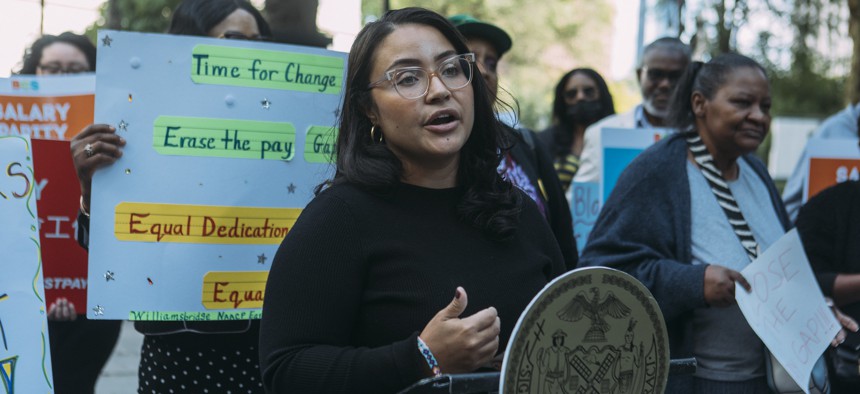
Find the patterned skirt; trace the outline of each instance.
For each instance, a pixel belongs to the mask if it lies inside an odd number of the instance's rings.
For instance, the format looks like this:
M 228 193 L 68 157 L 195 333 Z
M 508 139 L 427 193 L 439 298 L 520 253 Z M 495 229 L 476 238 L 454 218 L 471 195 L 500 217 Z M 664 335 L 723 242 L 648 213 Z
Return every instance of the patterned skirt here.
M 255 394 L 264 392 L 259 367 L 259 356 L 257 344 L 257 331 L 248 333 L 232 334 L 203 334 L 187 333 L 164 335 L 146 335 L 141 350 L 139 374 L 138 394 L 201 393 Z

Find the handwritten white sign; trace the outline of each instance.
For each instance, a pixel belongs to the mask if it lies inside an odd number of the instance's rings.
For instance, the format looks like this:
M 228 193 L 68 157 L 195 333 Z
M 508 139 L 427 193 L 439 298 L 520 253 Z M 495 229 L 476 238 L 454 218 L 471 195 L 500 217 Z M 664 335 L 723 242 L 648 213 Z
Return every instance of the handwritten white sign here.
M 796 230 L 792 230 L 782 237 L 741 272 L 753 287 L 750 294 L 736 284 L 736 299 L 749 324 L 798 385 L 807 393 L 810 374 L 816 361 L 824 351 L 841 327 L 827 305 L 813 274 Z
M 3 255 L 0 259 L 0 385 L 1 393 L 53 393 L 50 349 L 45 311 L 38 227 L 32 154 L 30 136 L 19 136 L 0 136 L 0 167 L 3 171 L 0 175 L 0 249 Z

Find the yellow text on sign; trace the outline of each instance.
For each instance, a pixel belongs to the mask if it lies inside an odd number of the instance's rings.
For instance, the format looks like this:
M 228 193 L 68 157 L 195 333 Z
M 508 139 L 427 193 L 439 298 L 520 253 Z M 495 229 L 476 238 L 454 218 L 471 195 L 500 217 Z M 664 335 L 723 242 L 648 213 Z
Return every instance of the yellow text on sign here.
M 115 207 L 115 236 L 119 241 L 217 244 L 279 244 L 292 227 L 302 210 L 298 208 L 270 208 L 169 204 L 122 202 Z
M 223 309 L 262 308 L 268 271 L 231 271 L 227 272 L 208 272 L 204 275 L 202 291 L 202 303 L 206 309 Z
M 295 153 L 295 128 L 291 123 L 207 118 L 160 116 L 155 121 L 153 127 L 153 147 L 159 154 L 166 155 L 277 160 L 290 161 Z

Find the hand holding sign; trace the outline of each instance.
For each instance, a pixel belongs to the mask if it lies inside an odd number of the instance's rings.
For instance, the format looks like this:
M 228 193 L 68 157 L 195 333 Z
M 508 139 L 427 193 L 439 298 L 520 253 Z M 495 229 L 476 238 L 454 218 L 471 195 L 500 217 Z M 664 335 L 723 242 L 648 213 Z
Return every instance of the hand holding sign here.
M 831 342 L 831 346 L 835 347 L 844 342 L 847 336 L 846 329 L 856 333 L 860 327 L 854 319 L 842 312 L 839 308 L 834 305 L 833 300 L 826 296 L 827 304 L 831 306 L 831 309 L 835 317 L 842 327 L 837 335 Z
M 70 147 L 75 168 L 81 184 L 81 193 L 85 204 L 89 206 L 90 201 L 92 177 L 96 169 L 112 164 L 122 156 L 122 148 L 126 143 L 125 139 L 117 135 L 115 127 L 105 124 L 93 124 L 88 126 L 71 140 Z
M 751 290 L 750 285 L 741 273 L 719 265 L 709 265 L 706 269 L 704 283 L 704 294 L 705 300 L 709 305 L 719 307 L 726 307 L 735 304 L 735 281 L 748 292 Z
M 743 274 L 753 284 L 751 293 L 737 292 L 736 298 L 740 308 L 752 328 L 793 379 L 805 391 L 814 364 L 831 341 L 840 330 L 840 325 L 827 305 L 814 277 L 796 230 L 791 230 L 743 270 Z

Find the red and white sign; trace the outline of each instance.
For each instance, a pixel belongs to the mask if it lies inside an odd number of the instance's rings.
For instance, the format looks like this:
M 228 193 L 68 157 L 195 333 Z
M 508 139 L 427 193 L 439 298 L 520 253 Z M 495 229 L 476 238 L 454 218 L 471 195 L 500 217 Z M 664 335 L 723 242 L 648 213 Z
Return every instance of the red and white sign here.
M 77 213 L 79 209 L 80 188 L 71 159 L 69 140 L 89 124 L 93 123 L 95 80 L 94 74 L 50 77 L 18 76 L 0 79 L 0 135 L 30 135 L 32 140 L 35 180 L 35 190 L 39 220 L 41 249 L 46 305 L 50 305 L 59 297 L 67 298 L 81 314 L 86 308 L 87 270 L 87 252 L 77 244 Z
M 839 183 L 851 180 L 855 181 L 860 180 L 860 150 L 857 139 L 835 139 L 833 140 L 810 140 L 807 146 L 808 171 L 803 191 L 803 203 L 823 190 Z
M 79 208 L 80 188 L 72 162 L 68 141 L 34 140 L 33 144 L 34 168 L 36 184 L 37 207 L 39 219 L 44 282 L 48 306 L 58 297 L 64 297 L 74 304 L 79 313 L 86 309 L 87 268 L 87 252 L 76 242 L 77 224 L 76 218 Z

